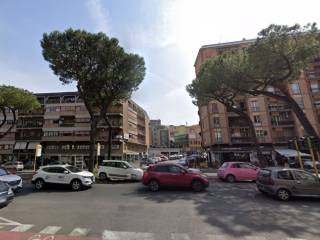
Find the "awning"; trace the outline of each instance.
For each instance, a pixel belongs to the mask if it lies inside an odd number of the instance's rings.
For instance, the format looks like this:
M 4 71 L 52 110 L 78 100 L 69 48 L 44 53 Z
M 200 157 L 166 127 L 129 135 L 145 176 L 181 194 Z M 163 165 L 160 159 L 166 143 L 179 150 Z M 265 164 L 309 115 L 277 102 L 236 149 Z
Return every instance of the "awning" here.
M 27 143 L 28 142 L 16 142 L 15 147 L 14 145 L 14 149 L 19 149 L 23 150 L 26 149 Z
M 292 149 L 275 149 L 276 152 L 283 156 L 288 158 L 291 157 L 297 157 L 298 155 L 297 156 L 297 151 Z M 300 152 L 299 152 L 301 157 L 309 157 L 312 155 L 304 153 Z
M 36 145 L 40 144 L 37 142 L 29 142 L 28 145 L 27 149 L 36 149 Z

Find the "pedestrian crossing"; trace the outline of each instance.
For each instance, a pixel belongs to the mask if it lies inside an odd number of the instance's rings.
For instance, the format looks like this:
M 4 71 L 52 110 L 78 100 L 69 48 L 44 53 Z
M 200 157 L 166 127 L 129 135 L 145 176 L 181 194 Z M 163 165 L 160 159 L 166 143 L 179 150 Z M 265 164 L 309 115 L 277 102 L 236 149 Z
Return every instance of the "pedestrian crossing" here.
M 90 237 L 94 236 L 99 240 L 153 240 L 164 239 L 159 237 L 156 233 L 138 232 L 115 231 L 107 230 L 103 230 L 99 236 L 93 233 L 91 235 L 90 229 L 78 227 L 71 230 L 70 232 L 66 233 L 61 226 L 46 226 L 40 230 L 35 226 L 31 224 L 21 224 L 17 226 L 0 226 L 0 236 L 2 231 L 8 231 L 18 233 L 25 233 L 29 232 L 40 236 L 53 235 L 61 235 L 68 236 L 73 239 L 72 237 Z M 193 237 L 188 234 L 184 233 L 169 233 L 165 239 L 168 240 L 233 240 L 239 239 L 244 240 L 271 240 L 275 239 L 280 240 L 308 240 L 310 239 L 298 238 L 270 238 L 263 236 L 256 236 L 236 237 L 228 235 L 210 234 L 201 234 L 201 236 Z M 8 227 L 12 227 L 12 229 L 8 229 Z

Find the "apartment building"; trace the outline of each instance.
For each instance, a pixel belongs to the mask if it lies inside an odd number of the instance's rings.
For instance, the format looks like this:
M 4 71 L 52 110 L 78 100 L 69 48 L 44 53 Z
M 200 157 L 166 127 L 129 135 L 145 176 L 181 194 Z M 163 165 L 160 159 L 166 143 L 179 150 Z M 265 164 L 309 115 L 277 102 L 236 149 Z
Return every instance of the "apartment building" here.
M 252 151 L 252 141 L 247 124 L 236 114 L 226 111 L 225 106 L 216 101 L 212 101 L 206 105 L 199 106 L 199 112 L 201 131 L 202 143 L 213 159 L 248 159 Z M 288 145 L 288 141 L 296 137 L 302 137 L 306 135 L 302 126 L 289 106 L 275 99 L 263 96 L 251 97 L 253 96 L 245 96 L 237 100 L 237 107 L 247 112 L 254 123 L 257 136 L 265 154 L 270 154 L 275 147 L 280 146 L 284 147 Z M 320 112 L 320 59 L 316 59 L 307 69 L 305 69 L 298 79 L 287 86 L 291 95 L 303 109 L 308 118 L 318 133 L 320 129 L 320 124 L 319 120 Z M 240 41 L 215 44 L 202 46 L 199 51 L 194 65 L 196 74 L 198 73 L 202 64 L 207 59 L 218 55 L 227 49 L 244 47 L 254 42 L 254 40 L 244 40 Z M 275 91 L 271 86 L 267 91 Z
M 82 100 L 76 92 L 60 92 L 58 93 L 47 93 L 35 94 L 42 105 L 42 109 L 31 113 L 18 113 L 18 121 L 16 129 L 10 141 L 4 142 L 4 138 L 0 140 L 0 146 L 10 143 L 10 150 L 6 151 L 14 157 L 14 159 L 18 159 L 26 163 L 34 159 L 35 148 L 36 144 L 41 144 L 43 151 L 42 161 L 47 162 L 63 162 L 73 164 L 83 164 L 89 160 L 90 126 L 90 116 Z M 149 146 L 149 119 L 145 110 L 131 100 L 127 100 L 114 106 L 108 111 L 108 116 L 112 125 L 111 159 L 117 159 L 134 160 L 146 154 Z M 108 125 L 102 120 L 98 125 L 100 132 L 97 142 L 101 144 L 100 158 L 106 159 L 108 150 Z M 0 155 L 6 155 L 2 150 Z
M 159 119 L 155 120 L 150 120 L 149 126 L 150 130 L 150 135 L 151 143 L 150 145 L 154 148 L 160 148 L 158 147 L 166 148 L 170 147 L 169 130 L 167 126 L 163 125 L 161 125 L 161 120 Z

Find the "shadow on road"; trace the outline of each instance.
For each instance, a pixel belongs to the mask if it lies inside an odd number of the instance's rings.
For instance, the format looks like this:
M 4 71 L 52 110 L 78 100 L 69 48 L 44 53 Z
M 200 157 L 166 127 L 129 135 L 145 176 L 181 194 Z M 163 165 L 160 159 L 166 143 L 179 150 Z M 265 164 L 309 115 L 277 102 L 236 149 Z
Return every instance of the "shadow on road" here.
M 137 189 L 128 195 L 133 195 L 162 204 L 178 201 L 192 201 L 199 215 L 205 217 L 205 221 L 209 224 L 220 229 L 223 233 L 238 237 L 261 234 L 282 233 L 293 238 L 299 238 L 303 234 L 309 234 L 312 236 L 320 236 L 319 224 L 320 218 L 320 199 L 312 198 L 295 198 L 288 202 L 282 202 L 268 196 L 258 193 L 255 188 L 255 184 L 249 183 L 237 183 L 233 184 L 218 182 L 214 182 L 206 192 L 199 193 L 195 193 L 187 189 L 163 189 L 157 192 L 150 192 L 145 186 Z

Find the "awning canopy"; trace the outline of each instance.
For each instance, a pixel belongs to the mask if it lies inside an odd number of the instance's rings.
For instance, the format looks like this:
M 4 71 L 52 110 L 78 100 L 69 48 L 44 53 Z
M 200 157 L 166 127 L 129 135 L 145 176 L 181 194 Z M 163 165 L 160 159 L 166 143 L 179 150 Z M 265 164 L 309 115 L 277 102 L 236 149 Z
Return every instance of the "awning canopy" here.
M 14 149 L 20 149 L 21 150 L 26 149 L 27 143 L 28 142 L 16 142 L 15 147 L 14 145 Z
M 29 142 L 28 145 L 27 149 L 36 149 L 36 145 L 40 143 L 37 142 Z
M 292 149 L 275 149 L 276 152 L 285 157 L 297 157 L 298 155 L 297 156 L 297 151 Z M 312 155 L 304 153 L 300 152 L 299 152 L 301 157 L 309 157 Z

